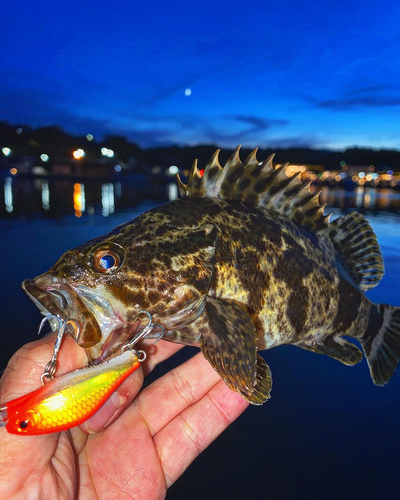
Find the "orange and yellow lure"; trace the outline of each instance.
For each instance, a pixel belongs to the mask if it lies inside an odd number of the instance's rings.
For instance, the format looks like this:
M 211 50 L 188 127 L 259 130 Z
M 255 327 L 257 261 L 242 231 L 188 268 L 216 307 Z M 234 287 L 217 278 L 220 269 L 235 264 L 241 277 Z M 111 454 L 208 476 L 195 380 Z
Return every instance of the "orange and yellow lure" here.
M 138 369 L 145 356 L 143 351 L 127 350 L 120 355 L 102 364 L 73 371 L 52 380 L 33 392 L 0 406 L 0 426 L 5 426 L 9 433 L 16 434 L 37 435 L 62 431 L 81 424 L 93 415 L 104 403 L 118 386 L 133 372 Z

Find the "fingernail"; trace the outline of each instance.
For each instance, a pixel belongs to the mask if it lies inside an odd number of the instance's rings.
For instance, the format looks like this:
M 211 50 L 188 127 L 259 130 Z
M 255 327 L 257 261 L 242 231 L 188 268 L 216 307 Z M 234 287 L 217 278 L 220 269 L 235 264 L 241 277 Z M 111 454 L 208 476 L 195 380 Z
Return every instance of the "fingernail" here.
M 97 412 L 89 419 L 84 423 L 86 430 L 89 434 L 96 434 L 102 431 L 114 417 L 117 412 L 127 401 L 127 397 L 115 391 L 111 396 Z

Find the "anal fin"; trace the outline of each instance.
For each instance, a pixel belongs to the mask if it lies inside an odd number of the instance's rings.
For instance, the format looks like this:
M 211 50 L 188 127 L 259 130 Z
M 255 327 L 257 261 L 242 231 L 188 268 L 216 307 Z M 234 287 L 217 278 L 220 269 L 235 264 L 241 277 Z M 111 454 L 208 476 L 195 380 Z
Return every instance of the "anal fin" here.
M 315 353 L 324 354 L 337 360 L 343 363 L 343 364 L 351 366 L 356 364 L 362 359 L 363 355 L 362 353 L 355 345 L 341 337 L 332 336 L 323 340 L 307 340 L 296 343 L 297 346 Z

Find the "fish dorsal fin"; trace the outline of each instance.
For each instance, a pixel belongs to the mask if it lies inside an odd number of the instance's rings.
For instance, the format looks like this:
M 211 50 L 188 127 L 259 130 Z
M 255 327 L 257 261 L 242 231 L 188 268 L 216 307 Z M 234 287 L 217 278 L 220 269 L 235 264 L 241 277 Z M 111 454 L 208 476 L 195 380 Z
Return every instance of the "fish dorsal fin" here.
M 331 223 L 326 231 L 340 256 L 343 265 L 353 281 L 363 290 L 367 290 L 375 287 L 380 281 L 385 272 L 384 268 L 384 264 L 377 238 L 372 228 L 363 215 L 357 212 L 353 212 L 345 216 L 338 218 Z
M 247 159 L 242 163 L 239 156 L 239 145 L 222 168 L 219 162 L 218 157 L 220 150 L 216 151 L 201 174 L 197 167 L 197 159 L 193 164 L 188 177 L 187 186 L 183 183 L 178 174 L 177 181 L 182 197 L 200 197 L 219 198 L 227 200 L 236 200 L 262 207 L 283 215 L 306 228 L 314 231 L 325 229 L 329 222 L 329 216 L 324 216 L 324 206 L 319 203 L 319 192 L 313 194 L 310 190 L 310 183 L 302 184 L 299 178 L 300 172 L 290 177 L 287 164 L 273 166 L 273 154 L 263 162 L 259 162 L 256 157 L 257 149 L 251 152 Z

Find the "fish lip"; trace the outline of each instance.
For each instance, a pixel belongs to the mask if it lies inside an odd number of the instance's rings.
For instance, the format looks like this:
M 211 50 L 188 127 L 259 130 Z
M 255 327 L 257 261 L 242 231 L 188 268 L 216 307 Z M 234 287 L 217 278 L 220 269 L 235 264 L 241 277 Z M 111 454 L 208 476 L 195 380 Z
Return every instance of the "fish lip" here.
M 66 308 L 68 304 L 68 300 L 63 293 L 58 290 L 49 287 L 45 290 L 41 289 L 35 282 L 34 280 L 25 279 L 21 285 L 22 289 L 33 303 L 37 306 L 41 313 L 46 316 L 51 315 L 55 315 L 63 320 L 67 318 Z

